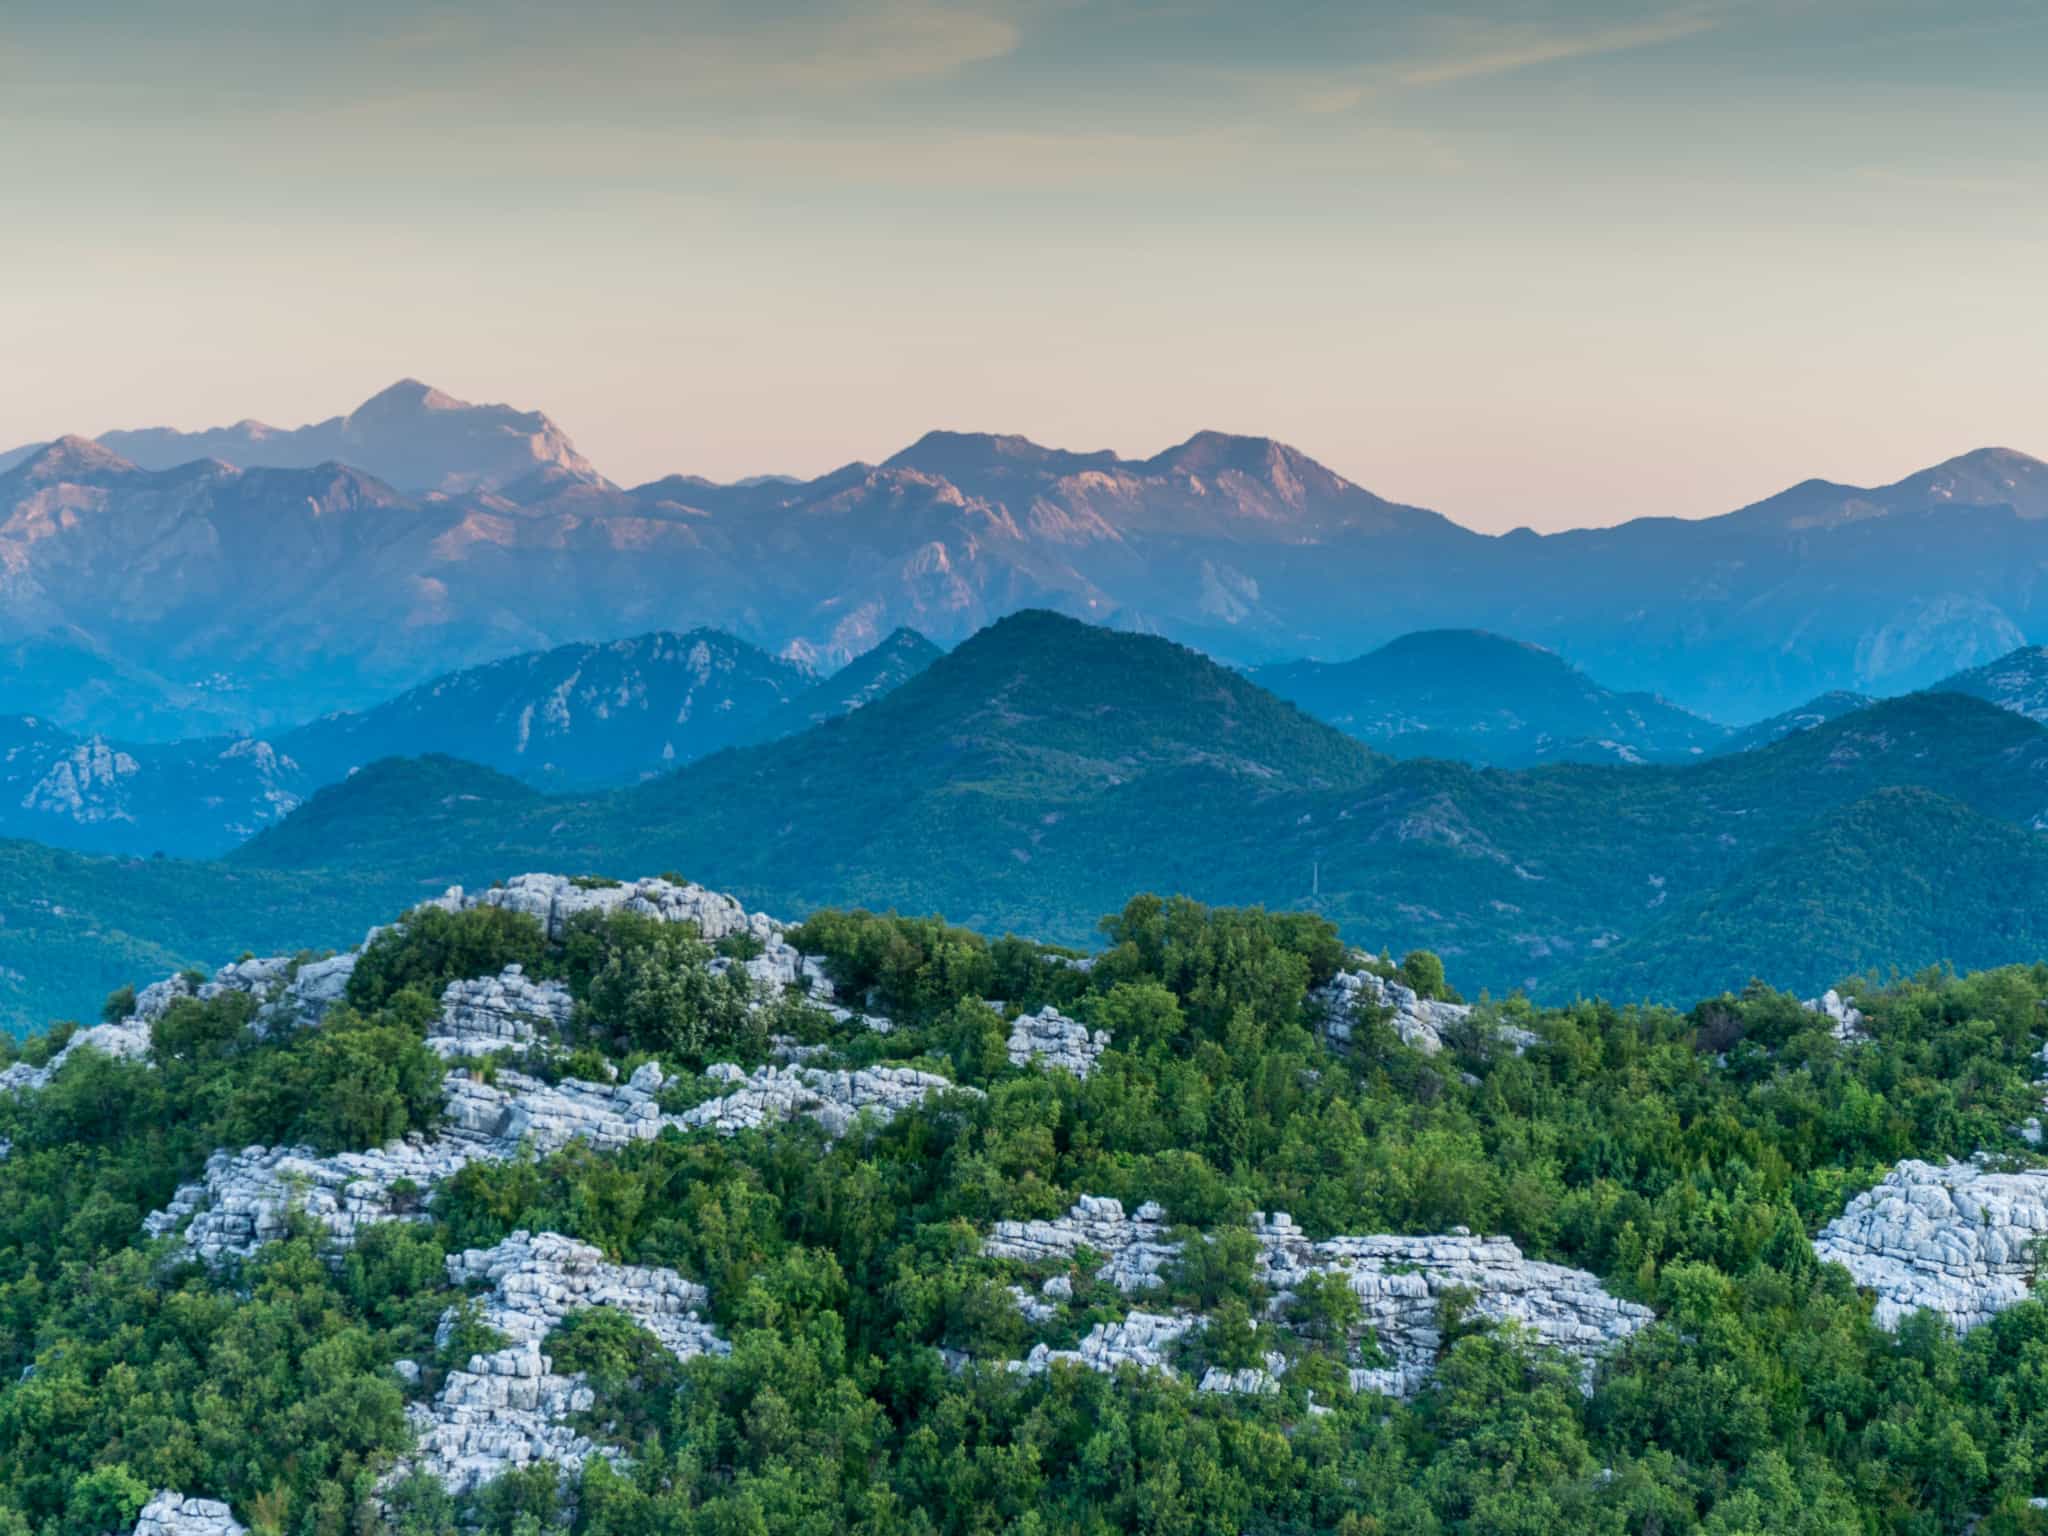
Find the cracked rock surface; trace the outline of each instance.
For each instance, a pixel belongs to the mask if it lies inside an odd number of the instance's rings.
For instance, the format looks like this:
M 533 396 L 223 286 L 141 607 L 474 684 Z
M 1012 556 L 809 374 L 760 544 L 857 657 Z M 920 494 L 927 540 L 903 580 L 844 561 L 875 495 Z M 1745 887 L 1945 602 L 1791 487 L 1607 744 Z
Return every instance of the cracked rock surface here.
M 1007 1042 L 1008 1061 L 1019 1067 L 1037 1063 L 1048 1068 L 1068 1071 L 1078 1077 L 1087 1077 L 1110 1042 L 1108 1031 L 1089 1031 L 1086 1026 L 1048 1005 L 1035 1014 L 1020 1015 L 1013 1023 Z
M 1878 1185 L 1858 1196 L 1815 1238 L 1815 1253 L 1824 1262 L 1842 1263 L 1859 1285 L 1876 1293 L 1874 1321 L 1892 1329 L 1922 1307 L 1940 1313 L 1958 1332 L 1973 1328 L 2032 1294 L 2035 1244 L 2048 1234 L 2048 1169 L 2001 1173 L 1965 1163 L 1932 1164 L 1910 1159 L 1897 1165 Z
M 133 1530 L 133 1536 L 242 1536 L 246 1528 L 234 1518 L 227 1504 L 219 1501 L 187 1497 L 172 1491 L 161 1491 L 142 1509 Z
M 1430 1055 L 1442 1051 L 1444 1031 L 1470 1018 L 1470 1006 L 1425 999 L 1401 982 L 1386 980 L 1367 970 L 1343 970 L 1309 995 L 1311 1006 L 1320 1011 L 1324 1036 L 1333 1043 L 1349 1043 L 1359 1007 L 1392 1010 L 1391 1023 L 1404 1044 Z
M 512 963 L 495 976 L 449 982 L 442 995 L 440 1016 L 425 1044 L 445 1059 L 484 1056 L 503 1049 L 523 1049 L 557 1036 L 570 1024 L 574 1004 L 566 984 L 554 980 L 530 981 L 524 974 L 523 965 Z
M 845 1071 L 797 1065 L 759 1067 L 750 1075 L 728 1062 L 709 1066 L 706 1077 L 731 1086 L 727 1093 L 694 1106 L 675 1119 L 688 1128 L 709 1128 L 724 1136 L 801 1115 L 815 1120 L 833 1137 L 843 1136 L 862 1112 L 872 1112 L 884 1120 L 921 1105 L 932 1094 L 953 1091 L 976 1093 L 936 1074 L 910 1068 L 881 1066 Z
M 566 1318 L 593 1307 L 614 1307 L 648 1330 L 679 1360 L 729 1352 L 729 1346 L 698 1314 L 709 1298 L 703 1288 L 669 1269 L 608 1263 L 596 1248 L 553 1233 L 517 1231 L 493 1248 L 452 1255 L 446 1261 L 451 1284 L 489 1283 L 481 1320 L 511 1341 L 499 1350 L 472 1356 L 462 1370 L 451 1371 L 433 1404 L 416 1403 L 407 1411 L 418 1438 L 409 1466 L 428 1472 L 459 1495 L 470 1493 L 514 1468 L 548 1462 L 570 1474 L 592 1456 L 623 1460 L 620 1450 L 594 1442 L 571 1422 L 594 1407 L 594 1393 L 580 1375 L 558 1374 L 541 1344 Z M 437 1344 L 445 1345 L 457 1315 L 453 1309 L 443 1318 Z
M 1284 1213 L 1255 1213 L 1251 1229 L 1258 1243 L 1254 1272 L 1269 1292 L 1268 1320 L 1283 1325 L 1297 1289 L 1311 1274 L 1338 1276 L 1361 1301 L 1361 1326 L 1369 1328 L 1390 1365 L 1352 1370 L 1353 1388 L 1391 1395 L 1410 1395 L 1428 1378 L 1441 1345 L 1440 1304 L 1454 1292 L 1470 1291 L 1472 1315 L 1528 1329 L 1538 1343 L 1564 1351 L 1589 1373 L 1596 1359 L 1653 1319 L 1649 1309 L 1610 1295 L 1590 1273 L 1525 1258 L 1511 1239 L 1454 1233 L 1430 1236 L 1342 1236 L 1314 1242 Z M 1053 1221 L 999 1222 L 984 1242 L 983 1254 L 1031 1263 L 1070 1261 L 1083 1247 L 1104 1257 L 1097 1276 L 1129 1294 L 1161 1284 L 1160 1271 L 1179 1256 L 1180 1245 L 1164 1238 L 1159 1207 L 1149 1203 L 1127 1218 L 1119 1200 L 1083 1196 L 1068 1215 Z M 1123 1346 L 1124 1335 L 1109 1332 L 1071 1352 L 1048 1352 L 1046 1360 L 1067 1358 L 1105 1371 L 1127 1361 L 1152 1369 L 1161 1363 Z M 1206 1390 L 1268 1391 L 1283 1362 L 1269 1361 L 1265 1371 L 1211 1372 L 1203 1378 Z M 1049 1289 L 1018 1303 L 1032 1321 L 1043 1321 Z

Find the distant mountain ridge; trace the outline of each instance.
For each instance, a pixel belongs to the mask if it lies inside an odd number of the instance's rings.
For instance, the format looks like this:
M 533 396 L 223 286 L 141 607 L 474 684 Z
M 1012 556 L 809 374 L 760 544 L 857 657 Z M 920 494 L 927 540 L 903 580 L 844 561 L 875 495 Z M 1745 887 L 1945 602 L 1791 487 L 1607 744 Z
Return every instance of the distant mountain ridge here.
M 1755 721 L 1832 690 L 1897 694 L 2006 654 L 2048 621 L 2048 592 L 2029 576 L 2048 555 L 2048 466 L 2007 449 L 1982 449 L 1876 489 L 1809 481 L 1727 516 L 1693 521 L 1648 516 L 1612 528 L 1489 537 L 1372 493 L 1277 440 L 1205 431 L 1146 458 L 1047 447 L 1016 436 L 934 431 L 877 464 L 854 463 L 806 482 L 764 477 L 728 486 L 681 474 L 626 489 L 606 482 L 542 414 L 466 404 L 407 380 L 342 417 L 289 433 L 239 426 L 219 436 L 148 432 L 43 445 L 0 476 L 0 650 L 72 636 L 84 652 L 166 680 L 160 716 L 206 681 L 207 721 L 252 729 L 372 702 L 460 667 L 587 638 L 715 627 L 771 653 L 839 665 L 904 625 L 951 645 L 1010 612 L 1036 607 L 1188 643 L 1234 665 L 1363 653 L 1412 631 L 1480 628 L 1550 648 L 1617 693 L 1650 693 L 1712 720 Z M 71 723 L 133 737 L 130 721 L 95 715 Z M 31 713 L 27 678 L 0 706 Z
M 233 868 L 375 877 L 415 891 L 527 867 L 612 868 L 630 857 L 700 873 L 762 905 L 798 912 L 823 903 L 952 911 L 989 932 L 1032 930 L 1086 943 L 1095 918 L 1131 886 L 1325 913 L 1356 943 L 1437 949 L 1477 986 L 1554 995 L 1620 978 L 1654 996 L 1686 996 L 1736 973 L 1780 976 L 1817 991 L 1877 953 L 1857 935 L 1867 925 L 1899 965 L 2032 959 L 2012 947 L 2048 942 L 2002 895 L 2048 878 L 2048 729 L 1963 695 L 1926 693 L 1887 701 L 1752 751 L 1715 755 L 1681 766 L 1607 767 L 1563 764 L 1513 772 L 1434 760 L 1391 761 L 1184 648 L 1033 612 L 997 623 L 874 707 L 787 739 L 706 759 L 657 780 L 610 795 L 516 800 L 493 779 L 466 791 L 461 764 L 382 763 L 319 796 L 235 854 Z M 1948 870 L 1958 919 L 1916 906 L 1932 870 L 1930 842 L 1911 825 L 1932 798 L 1959 808 L 1960 852 L 1983 863 Z M 1810 857 L 1858 876 L 1828 894 L 1830 920 L 1802 945 L 1796 902 L 1811 899 L 1811 883 L 1755 877 Z M 1716 924 L 1712 942 L 1690 942 L 1674 913 L 1747 911 L 1756 925 Z M 1912 855 L 1893 878 L 1884 849 Z
M 662 633 L 523 655 L 445 676 L 362 713 L 331 715 L 269 738 L 224 737 L 136 743 L 78 734 L 35 716 L 0 717 L 0 837 L 20 837 L 84 852 L 209 857 L 225 852 L 285 815 L 317 790 L 380 758 L 458 754 L 525 783 L 558 790 L 603 788 L 636 782 L 727 747 L 781 737 L 875 702 L 943 654 L 925 638 L 905 629 L 826 679 L 719 632 Z
M 724 748 L 779 737 L 871 702 L 916 675 L 939 651 L 921 636 L 904 629 L 827 679 L 718 631 L 698 630 L 683 634 L 655 633 L 603 644 L 586 643 L 521 655 L 445 676 L 364 712 L 328 716 L 279 736 L 279 745 L 324 784 L 378 759 L 392 756 L 457 755 L 538 786 L 561 789 L 611 786 L 647 778 Z
M 143 469 L 170 470 L 207 458 L 242 467 L 311 469 L 326 463 L 345 463 L 406 491 L 446 493 L 524 491 L 607 483 L 548 416 L 500 405 L 472 405 L 413 379 L 404 379 L 371 397 L 349 413 L 294 429 L 282 429 L 254 420 L 198 431 L 157 428 L 103 431 L 95 441 L 109 454 Z M 31 448 L 0 456 L 0 471 L 34 454 Z
M 1621 694 L 1602 686 L 1547 649 L 1476 630 L 1440 630 L 1407 635 L 1348 663 L 1297 662 L 1254 668 L 1252 679 L 1350 734 L 1398 757 L 1432 756 L 1509 767 L 1568 761 L 1632 763 L 1685 760 L 1719 748 L 1728 729 L 1647 694 Z

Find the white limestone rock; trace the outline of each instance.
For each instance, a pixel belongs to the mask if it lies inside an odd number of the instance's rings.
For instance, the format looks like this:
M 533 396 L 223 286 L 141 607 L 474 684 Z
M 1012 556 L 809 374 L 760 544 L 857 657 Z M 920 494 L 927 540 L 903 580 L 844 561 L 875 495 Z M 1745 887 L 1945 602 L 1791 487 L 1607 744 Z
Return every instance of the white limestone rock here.
M 1877 1293 L 1873 1317 L 1880 1327 L 1892 1328 L 1920 1308 L 1938 1312 L 1958 1331 L 1968 1331 L 2032 1294 L 2035 1244 L 2048 1233 L 2048 1169 L 2001 1173 L 1964 1163 L 1931 1164 L 1911 1159 L 1898 1164 L 1877 1186 L 1855 1197 L 1814 1241 L 1821 1261 L 1841 1263 L 1861 1287 Z
M 446 1060 L 485 1056 L 503 1049 L 521 1050 L 558 1037 L 568 1026 L 575 1008 L 567 986 L 556 980 L 530 981 L 519 963 L 512 963 L 496 976 L 450 982 L 442 994 L 441 1014 L 425 1044 Z
M 748 914 L 736 899 L 692 883 L 679 884 L 656 878 L 600 885 L 581 884 L 567 876 L 529 872 L 485 890 L 466 892 L 461 886 L 451 888 L 438 903 L 455 910 L 488 905 L 527 914 L 539 921 L 551 940 L 561 941 L 573 917 L 584 912 L 632 911 L 665 922 L 690 922 L 707 943 L 745 932 L 765 944 L 780 937 L 784 927 L 764 914 Z
M 1050 1220 L 998 1221 L 982 1245 L 984 1255 L 1029 1263 L 1070 1262 L 1084 1248 L 1104 1257 L 1097 1276 L 1128 1294 L 1162 1284 L 1160 1271 L 1179 1256 L 1180 1245 L 1165 1238 L 1164 1209 L 1149 1200 L 1127 1217 L 1119 1199 L 1083 1195 L 1066 1216 Z
M 133 1529 L 133 1536 L 242 1536 L 246 1529 L 233 1515 L 228 1505 L 219 1501 L 187 1497 L 172 1491 L 160 1491 L 142 1510 Z
M 723 1136 L 802 1115 L 818 1122 L 831 1137 L 843 1136 L 863 1112 L 885 1120 L 922 1105 L 931 1095 L 952 1091 L 979 1094 L 938 1075 L 910 1068 L 879 1066 L 847 1071 L 798 1066 L 762 1066 L 749 1075 L 728 1062 L 708 1067 L 707 1076 L 730 1087 L 723 1096 L 704 1101 L 675 1118 L 687 1128 L 708 1128 Z
M 1476 1237 L 1462 1231 L 1430 1236 L 1341 1236 L 1312 1243 L 1285 1213 L 1254 1213 L 1253 1230 L 1260 1244 L 1255 1271 L 1271 1295 L 1270 1316 L 1285 1318 L 1297 1288 L 1311 1273 L 1339 1276 L 1360 1299 L 1362 1317 L 1391 1366 L 1353 1373 L 1354 1389 L 1408 1396 L 1427 1379 L 1442 1341 L 1438 1324 L 1439 1304 L 1449 1291 L 1470 1290 L 1472 1316 L 1520 1326 L 1538 1342 L 1577 1359 L 1589 1380 L 1596 1359 L 1654 1319 L 1649 1308 L 1612 1296 L 1591 1273 L 1525 1258 L 1509 1237 Z
M 1340 970 L 1332 980 L 1310 994 L 1311 1006 L 1319 1012 L 1324 1039 L 1336 1044 L 1349 1043 L 1360 1006 L 1392 1010 L 1391 1023 L 1404 1044 L 1430 1055 L 1442 1051 L 1444 1031 L 1464 1022 L 1472 1013 L 1470 1006 L 1425 999 L 1400 981 L 1388 981 L 1365 969 Z M 1518 1050 L 1528 1043 L 1509 1040 Z
M 295 1208 L 327 1232 L 332 1247 L 347 1248 L 365 1225 L 396 1219 L 423 1219 L 424 1192 L 465 1166 L 480 1150 L 473 1142 L 445 1138 L 433 1141 L 404 1140 L 379 1149 L 323 1156 L 311 1147 L 248 1147 L 239 1152 L 222 1149 L 211 1155 L 201 1179 L 179 1188 L 168 1206 L 144 1218 L 144 1234 L 155 1238 L 183 1229 L 186 1248 L 208 1265 L 251 1255 L 266 1244 L 285 1237 Z
M 1284 1325 L 1298 1286 L 1311 1274 L 1338 1275 L 1361 1300 L 1361 1323 L 1371 1328 L 1391 1366 L 1353 1372 L 1354 1387 L 1394 1395 L 1411 1395 L 1428 1377 L 1440 1344 L 1439 1303 L 1449 1291 L 1470 1289 L 1473 1315 L 1527 1329 L 1537 1341 L 1575 1357 L 1589 1376 L 1595 1359 L 1653 1319 L 1649 1309 L 1611 1296 L 1590 1273 L 1525 1259 L 1511 1239 L 1455 1232 L 1439 1236 L 1345 1236 L 1312 1243 L 1285 1213 L 1255 1213 L 1252 1229 L 1257 1240 L 1256 1273 L 1271 1297 L 1267 1320 Z M 1149 1203 L 1127 1218 L 1117 1200 L 1084 1196 L 1067 1216 L 1054 1221 L 998 1222 L 982 1246 L 985 1255 L 1036 1264 L 1069 1260 L 1083 1247 L 1104 1256 L 1098 1276 L 1129 1294 L 1161 1284 L 1160 1271 L 1180 1256 L 1180 1244 L 1166 1240 L 1158 1206 Z M 1244 1373 L 1225 1372 L 1209 1389 L 1263 1391 L 1269 1386 Z
M 1038 1014 L 1021 1015 L 1013 1022 L 1007 1044 L 1007 1057 L 1013 1065 L 1023 1067 L 1035 1062 L 1048 1068 L 1068 1071 L 1078 1077 L 1087 1077 L 1110 1042 L 1108 1031 L 1092 1031 L 1047 1004 Z
M 433 1405 L 413 1404 L 407 1414 L 416 1436 L 413 1453 L 394 1468 L 393 1482 L 416 1469 L 434 1477 L 458 1497 L 470 1495 L 511 1470 L 549 1463 L 569 1475 L 594 1456 L 622 1463 L 623 1451 L 597 1442 L 573 1427 L 572 1418 L 593 1408 L 596 1394 L 580 1376 L 560 1376 L 537 1343 L 528 1341 L 492 1353 L 472 1356 L 464 1369 L 451 1371 Z
M 65 1064 L 81 1051 L 94 1051 L 118 1059 L 146 1059 L 151 1047 L 150 1023 L 132 1015 L 122 1022 L 102 1024 L 76 1031 L 65 1045 L 41 1068 L 18 1062 L 0 1072 L 0 1091 L 38 1091 L 45 1087 Z
M 595 1307 L 611 1307 L 633 1318 L 680 1360 L 729 1352 L 730 1347 L 700 1315 L 710 1301 L 706 1288 L 668 1268 L 612 1264 L 593 1246 L 550 1232 L 535 1234 L 520 1229 L 492 1248 L 466 1250 L 445 1260 L 452 1285 L 490 1284 L 481 1320 L 514 1341 L 540 1343 L 571 1315 Z M 455 1314 L 444 1317 L 437 1344 L 445 1344 Z
M 1056 1364 L 1070 1364 L 1110 1374 L 1123 1366 L 1172 1375 L 1169 1352 L 1186 1334 L 1202 1325 L 1200 1320 L 1190 1315 L 1132 1311 L 1120 1322 L 1096 1324 L 1073 1350 L 1054 1350 L 1041 1342 L 1022 1360 L 1007 1362 L 1007 1369 L 1029 1375 L 1043 1374 Z
M 730 1346 L 698 1315 L 709 1299 L 703 1288 L 669 1269 L 608 1263 L 596 1248 L 553 1233 L 516 1232 L 492 1249 L 468 1250 L 445 1261 L 452 1284 L 490 1283 L 481 1321 L 509 1339 L 505 1348 L 471 1357 L 465 1369 L 451 1372 L 433 1404 L 415 1404 L 407 1411 L 417 1436 L 414 1453 L 393 1475 L 421 1469 L 461 1496 L 472 1493 L 510 1470 L 545 1462 L 571 1474 L 593 1455 L 622 1462 L 621 1451 L 592 1441 L 569 1422 L 594 1407 L 594 1393 L 580 1375 L 558 1375 L 541 1344 L 566 1318 L 592 1307 L 614 1307 L 643 1326 L 680 1360 L 730 1353 Z M 453 1308 L 443 1318 L 437 1342 L 444 1347 L 458 1315 Z
M 1846 1044 L 1860 1043 L 1869 1039 L 1864 1014 L 1851 1003 L 1842 998 L 1837 990 L 1830 988 L 1818 998 L 1802 1001 L 1802 1007 L 1808 1011 L 1823 1015 L 1831 1021 L 1833 1037 Z

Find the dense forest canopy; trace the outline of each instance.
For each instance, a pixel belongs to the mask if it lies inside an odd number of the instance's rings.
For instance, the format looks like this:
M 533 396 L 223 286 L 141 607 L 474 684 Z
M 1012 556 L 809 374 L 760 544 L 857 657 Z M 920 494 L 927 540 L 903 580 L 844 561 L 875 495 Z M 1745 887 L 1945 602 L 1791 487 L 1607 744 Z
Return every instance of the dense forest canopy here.
M 501 908 L 419 909 L 371 943 L 323 1018 L 280 1023 L 246 992 L 180 997 L 154 1020 L 144 1056 L 73 1050 L 42 1086 L 0 1098 L 0 1534 L 86 1536 L 125 1530 L 157 1490 L 224 1499 L 253 1531 L 325 1536 L 364 1531 L 807 1532 L 2010 1532 L 2048 1530 L 2048 1305 L 2027 1299 L 1962 1337 L 1930 1314 L 1884 1330 L 1844 1269 L 1817 1262 L 1811 1236 L 1902 1158 L 2029 1158 L 2019 1127 L 2038 1112 L 2048 966 L 1857 986 L 1858 1034 L 1765 987 L 1674 1009 L 1508 1002 L 1447 1011 L 1441 1051 L 1407 1045 L 1387 1010 L 1362 1007 L 1340 1047 L 1313 1002 L 1340 967 L 1365 964 L 1423 997 L 1451 995 L 1434 955 L 1362 961 L 1321 918 L 1139 896 L 1105 921 L 1097 959 L 918 918 L 829 910 L 786 935 L 860 1012 L 749 991 L 744 974 L 761 941 L 622 912 L 581 914 L 557 933 Z M 211 1264 L 142 1225 L 221 1148 L 294 1143 L 328 1155 L 441 1128 L 443 1073 L 608 1085 L 658 1063 L 664 1113 L 720 1093 L 713 1063 L 750 1071 L 793 1049 L 851 1072 L 886 1061 L 954 1084 L 889 1119 L 864 1113 L 840 1134 L 802 1116 L 724 1136 L 707 1129 L 472 1163 L 342 1249 L 309 1217 L 249 1255 Z M 546 1463 L 459 1498 L 408 1466 L 415 1408 L 493 1339 L 444 1261 L 523 1231 L 557 1233 L 701 1285 L 726 1352 L 679 1359 L 627 1315 L 597 1307 L 554 1327 L 546 1351 L 591 1388 L 576 1427 L 605 1448 L 565 1478 Z M 1379 1347 L 1341 1287 L 1304 1286 L 1281 1327 L 1251 1257 L 1251 1215 L 1286 1211 L 1309 1235 L 1494 1233 L 1656 1315 L 1591 1370 L 1452 1300 L 1426 1383 L 1405 1400 L 1351 1388 Z M 1055 1274 L 983 1251 L 993 1224 L 1061 1217 L 1083 1195 L 1158 1205 L 1180 1248 L 1144 1305 L 1205 1316 L 1166 1371 L 1005 1368 L 1129 1310 L 1085 1252 Z M 428 1048 L 447 985 L 513 965 L 574 999 L 562 1037 L 448 1064 Z M 1016 1017 L 1050 1007 L 1108 1037 L 1087 1076 L 1013 1060 L 1004 1043 Z M 1254 1371 L 1269 1363 L 1270 1391 L 1198 1392 L 1205 1371 Z M 1071 1286 L 1056 1318 L 1030 1317 L 1012 1288 Z M 19 1045 L 23 1064 L 48 1065 L 74 1034 L 68 1025 Z

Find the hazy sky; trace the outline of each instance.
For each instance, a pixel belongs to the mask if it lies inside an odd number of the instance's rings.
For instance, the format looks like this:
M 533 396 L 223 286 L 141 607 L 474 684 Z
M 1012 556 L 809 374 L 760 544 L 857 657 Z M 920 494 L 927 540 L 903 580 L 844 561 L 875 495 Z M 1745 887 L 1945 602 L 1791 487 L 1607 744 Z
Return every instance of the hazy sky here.
M 407 373 L 463 396 L 547 409 L 608 474 L 807 472 L 891 452 L 929 426 L 1015 431 L 1064 446 L 1150 453 L 1203 427 L 1279 435 L 1371 488 L 1494 530 L 1727 510 L 1812 473 L 1870 484 L 1987 442 L 2048 454 L 2048 16 L 2040 0 L 1779 0 L 1775 3 L 1432 5 L 1263 0 L 899 0 L 393 4 L 323 0 L 0 0 L 0 446 L 76 430 L 325 417 Z

